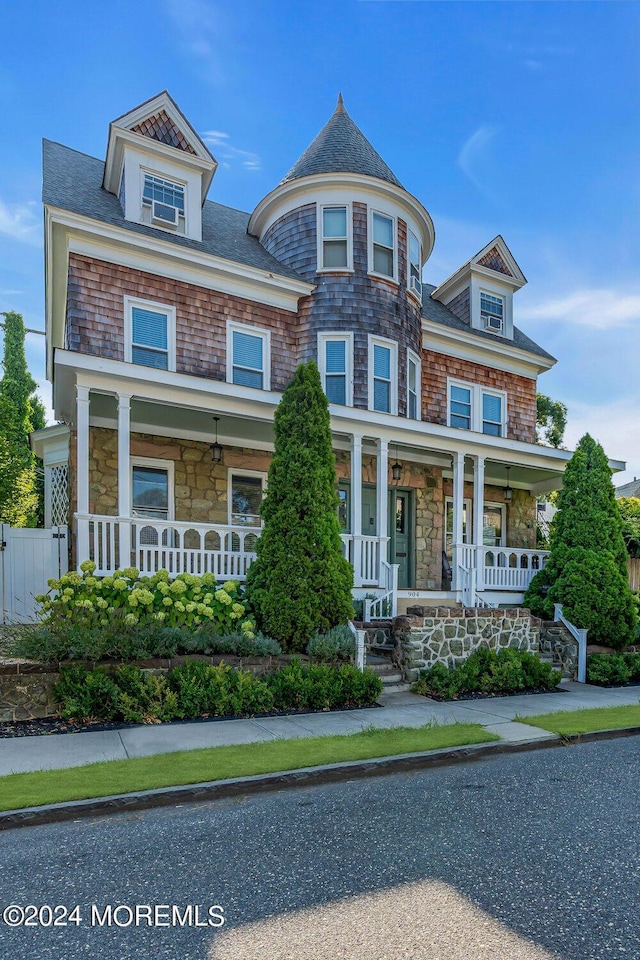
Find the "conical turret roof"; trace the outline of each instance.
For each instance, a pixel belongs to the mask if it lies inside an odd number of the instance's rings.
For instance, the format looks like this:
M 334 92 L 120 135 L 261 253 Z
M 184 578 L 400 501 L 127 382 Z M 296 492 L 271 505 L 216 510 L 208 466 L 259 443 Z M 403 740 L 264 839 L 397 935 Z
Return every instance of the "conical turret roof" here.
M 348 114 L 340 93 L 335 111 L 330 119 L 281 182 L 284 183 L 310 175 L 333 173 L 354 173 L 377 178 L 402 187 L 399 180 L 383 160 Z

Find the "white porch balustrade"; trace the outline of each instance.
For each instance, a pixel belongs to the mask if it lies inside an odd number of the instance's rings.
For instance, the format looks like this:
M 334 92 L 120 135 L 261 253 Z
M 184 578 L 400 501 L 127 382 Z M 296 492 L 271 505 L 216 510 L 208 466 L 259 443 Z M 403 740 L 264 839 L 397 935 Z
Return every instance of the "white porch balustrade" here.
M 496 590 L 522 592 L 526 590 L 536 573 L 545 566 L 549 551 L 524 549 L 509 547 L 495 547 L 467 545 L 456 545 L 456 565 L 467 571 L 475 571 L 475 591 Z

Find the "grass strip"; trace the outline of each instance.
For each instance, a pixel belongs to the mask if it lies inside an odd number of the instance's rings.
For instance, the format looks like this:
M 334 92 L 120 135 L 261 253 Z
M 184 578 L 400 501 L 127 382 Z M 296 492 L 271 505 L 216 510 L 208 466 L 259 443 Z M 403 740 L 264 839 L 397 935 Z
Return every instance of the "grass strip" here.
M 368 729 L 354 734 L 304 738 L 215 747 L 124 760 L 103 762 L 64 769 L 12 774 L 0 778 L 0 810 L 4 811 L 33 806 L 100 797 L 166 787 L 257 775 L 347 761 L 362 760 L 500 740 L 477 724 L 458 724 L 429 725 L 416 728 Z
M 640 704 L 569 711 L 560 711 L 553 713 L 515 718 L 520 722 L 562 735 L 579 734 L 611 729 L 619 729 L 629 727 L 640 726 Z

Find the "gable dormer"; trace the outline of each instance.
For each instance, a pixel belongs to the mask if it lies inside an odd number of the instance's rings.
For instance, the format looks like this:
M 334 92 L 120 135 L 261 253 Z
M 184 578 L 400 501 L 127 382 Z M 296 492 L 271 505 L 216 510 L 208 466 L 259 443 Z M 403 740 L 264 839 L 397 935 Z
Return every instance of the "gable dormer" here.
M 168 93 L 164 91 L 111 123 L 110 127 L 103 187 L 119 198 L 126 219 L 147 225 L 161 231 L 184 236 L 197 241 L 202 240 L 202 207 L 217 166 L 216 161 Z
M 441 302 L 473 329 L 485 332 L 513 341 L 513 294 L 527 282 L 525 277 L 502 237 L 498 235 L 455 273 L 436 288 L 431 296 Z

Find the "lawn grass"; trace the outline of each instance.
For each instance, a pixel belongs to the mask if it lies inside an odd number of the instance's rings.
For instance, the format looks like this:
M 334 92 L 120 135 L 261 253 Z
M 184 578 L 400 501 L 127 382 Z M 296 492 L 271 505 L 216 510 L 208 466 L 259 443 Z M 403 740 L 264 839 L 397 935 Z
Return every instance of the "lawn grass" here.
M 640 726 L 640 704 L 569 711 L 562 711 L 525 717 L 517 717 L 518 721 L 547 730 L 554 733 L 565 735 L 586 733 L 603 730 Z
M 226 746 L 156 755 L 142 758 L 98 763 L 65 769 L 13 774 L 0 777 L 0 810 L 4 810 L 135 792 L 145 790 L 256 775 L 340 762 L 376 758 L 500 740 L 477 724 L 459 724 L 429 725 L 417 728 L 368 729 L 354 734 L 295 739 Z

